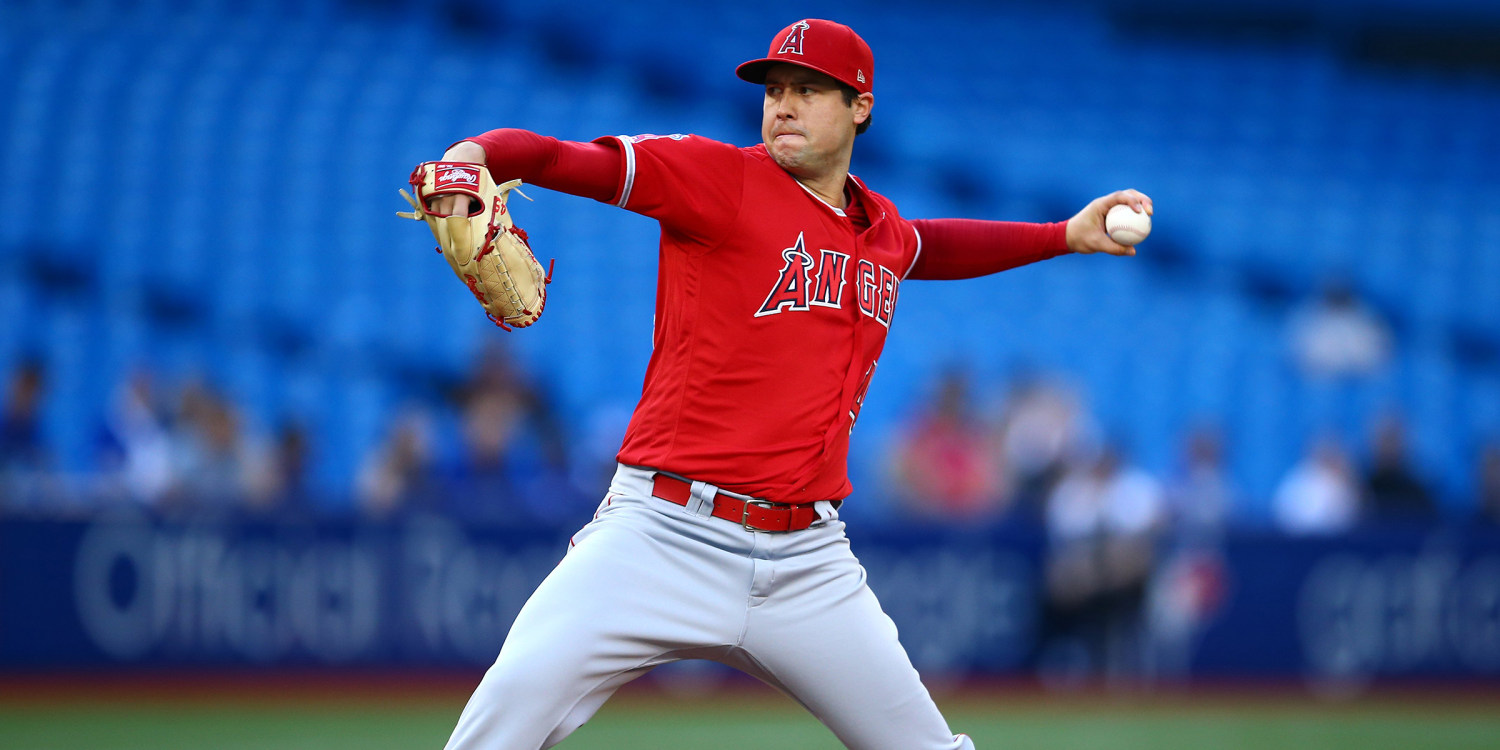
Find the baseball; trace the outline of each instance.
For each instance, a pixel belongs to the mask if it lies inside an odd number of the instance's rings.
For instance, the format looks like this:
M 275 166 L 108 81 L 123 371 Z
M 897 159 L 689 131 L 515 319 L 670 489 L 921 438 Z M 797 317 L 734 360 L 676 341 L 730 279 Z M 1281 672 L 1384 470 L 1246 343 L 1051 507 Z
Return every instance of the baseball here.
M 1151 217 L 1143 211 L 1138 213 L 1128 204 L 1118 204 L 1109 209 L 1105 221 L 1105 230 L 1112 240 L 1122 245 L 1133 246 L 1144 240 L 1151 232 Z

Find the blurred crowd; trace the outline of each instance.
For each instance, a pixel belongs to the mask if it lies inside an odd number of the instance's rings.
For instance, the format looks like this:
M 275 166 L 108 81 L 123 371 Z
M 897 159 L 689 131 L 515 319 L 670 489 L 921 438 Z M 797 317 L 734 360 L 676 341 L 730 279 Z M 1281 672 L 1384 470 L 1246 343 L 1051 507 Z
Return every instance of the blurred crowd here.
M 600 485 L 589 486 L 586 493 L 573 489 L 587 478 L 574 471 L 591 463 L 584 450 L 569 452 L 560 421 L 541 392 L 529 385 L 502 349 L 483 349 L 469 372 L 417 399 L 391 417 L 388 428 L 351 477 L 331 484 L 316 481 L 316 442 L 309 427 L 294 420 L 267 429 L 247 418 L 242 408 L 212 383 L 197 375 L 170 382 L 148 368 L 136 368 L 118 384 L 93 429 L 91 465 L 84 471 L 65 471 L 49 446 L 42 412 L 46 399 L 66 396 L 50 392 L 46 368 L 39 360 L 23 360 L 10 372 L 0 413 L 0 514 L 32 517 L 78 517 L 131 506 L 168 518 L 220 517 L 271 520 L 303 520 L 327 515 L 386 520 L 413 513 L 437 513 L 475 523 L 533 523 L 540 518 L 575 518 Z
M 1226 530 L 1326 539 L 1364 529 L 1428 529 L 1448 525 L 1500 529 L 1500 440 L 1481 446 L 1473 460 L 1475 496 L 1456 498 L 1413 461 L 1407 424 L 1396 409 L 1366 415 L 1366 441 L 1350 445 L 1333 428 L 1311 435 L 1299 460 L 1286 468 L 1267 504 L 1248 497 L 1230 472 L 1224 431 L 1211 422 L 1187 428 L 1173 466 L 1165 472 L 1151 473 L 1132 460 L 1128 446 L 1111 437 L 1089 410 L 1086 396 L 1063 375 L 1022 372 L 1000 387 L 1004 395 L 992 406 L 963 370 L 942 374 L 929 402 L 919 407 L 890 443 L 885 464 L 902 514 L 938 524 L 1028 525 L 1046 540 L 1040 587 L 1045 604 L 1036 668 L 1043 678 L 1065 682 L 1098 676 L 1114 679 L 1165 679 L 1185 674 L 1195 639 L 1223 601 L 1226 583 L 1221 549 Z M 1346 285 L 1336 280 L 1288 314 L 1288 360 L 1299 376 L 1311 381 L 1352 380 L 1377 376 L 1393 359 L 1395 339 L 1385 322 Z
M 1058 537 L 1083 536 L 1104 529 L 1133 534 L 1164 527 L 1193 537 L 1210 536 L 1228 524 L 1259 526 L 1267 520 L 1286 534 L 1337 534 L 1363 526 L 1467 523 L 1500 524 L 1500 432 L 1474 456 L 1475 497 L 1456 498 L 1412 459 L 1408 426 L 1396 404 L 1363 416 L 1368 436 L 1362 445 L 1347 442 L 1333 424 L 1307 438 L 1302 458 L 1286 468 L 1270 500 L 1269 515 L 1245 496 L 1230 470 L 1222 429 L 1210 421 L 1186 428 L 1175 467 L 1157 477 L 1132 464 L 1128 446 L 1110 437 L 1090 410 L 1086 395 L 1063 374 L 1021 371 L 1010 378 L 997 405 L 988 404 L 991 384 L 976 386 L 962 370 L 943 373 L 929 401 L 914 412 L 892 440 L 885 463 L 902 513 L 939 520 L 1039 523 Z M 1316 296 L 1292 308 L 1287 317 L 1287 356 L 1298 376 L 1310 382 L 1354 382 L 1379 375 L 1394 359 L 1396 341 L 1387 323 L 1346 284 L 1335 278 Z
M 240 406 L 203 377 L 170 381 L 142 366 L 125 375 L 98 419 L 92 465 L 88 471 L 59 471 L 43 429 L 45 400 L 68 395 L 50 392 L 46 368 L 39 360 L 20 360 L 9 371 L 0 409 L 0 512 L 67 516 L 129 503 L 168 515 L 213 512 L 283 517 L 335 512 L 385 520 L 414 512 L 435 512 L 466 520 L 503 524 L 572 518 L 589 507 L 607 481 L 626 414 L 613 415 L 573 435 L 522 366 L 500 346 L 481 348 L 467 372 L 418 394 L 392 415 L 352 476 L 316 482 L 316 432 L 295 419 L 269 428 L 247 419 Z M 1411 459 L 1407 426 L 1397 411 L 1369 414 L 1367 443 L 1349 445 L 1334 431 L 1311 435 L 1302 458 L 1286 469 L 1269 502 L 1249 503 L 1229 468 L 1223 432 L 1213 423 L 1194 425 L 1184 433 L 1177 466 L 1157 476 L 1134 464 L 1129 447 L 1105 433 L 1082 392 L 1060 373 L 1018 372 L 1001 384 L 975 384 L 960 370 L 942 376 L 931 397 L 894 430 L 878 482 L 864 481 L 861 491 L 885 502 L 889 515 L 955 523 L 1033 524 L 1064 548 L 1094 538 L 1157 540 L 1172 536 L 1181 545 L 1214 539 L 1229 525 L 1273 525 L 1289 535 L 1330 535 L 1373 524 L 1500 523 L 1500 442 L 1488 444 L 1474 459 L 1476 497 L 1452 499 Z M 1380 318 L 1347 286 L 1336 281 L 1314 298 L 1288 312 L 1289 360 L 1308 379 L 1357 378 L 1378 373 L 1392 359 L 1395 339 Z M 1134 554 L 1113 550 L 1127 557 L 1102 566 L 1117 576 L 1139 567 Z M 1064 553 L 1058 565 L 1071 569 L 1085 564 Z M 977 392 L 1004 392 L 979 404 Z
M 1473 460 L 1475 496 L 1457 499 L 1413 460 L 1407 423 L 1395 409 L 1367 415 L 1366 441 L 1351 445 L 1334 429 L 1310 435 L 1300 459 L 1286 467 L 1270 498 L 1252 498 L 1236 483 L 1224 430 L 1210 421 L 1186 429 L 1171 468 L 1149 472 L 1091 411 L 1087 396 L 1063 374 L 1021 370 L 1000 383 L 976 383 L 960 368 L 941 375 L 931 393 L 891 433 L 880 477 L 863 477 L 862 493 L 895 521 L 1023 529 L 1045 545 L 1037 578 L 1043 616 L 1034 667 L 1042 677 L 1066 683 L 1098 677 L 1159 680 L 1186 673 L 1195 640 L 1225 599 L 1223 540 L 1230 529 L 1325 539 L 1364 528 L 1481 525 L 1500 529 L 1500 441 L 1483 446 Z M 394 412 L 351 476 L 316 482 L 317 431 L 294 420 L 266 429 L 210 381 L 191 377 L 172 382 L 143 366 L 124 376 L 98 419 L 91 470 L 62 472 L 45 436 L 45 404 L 68 395 L 50 391 L 46 366 L 24 359 L 9 370 L 0 407 L 0 513 L 26 517 L 76 517 L 124 506 L 148 509 L 164 517 L 298 520 L 329 514 L 384 522 L 414 514 L 438 514 L 468 523 L 523 526 L 569 524 L 586 515 L 608 480 L 627 413 L 608 413 L 571 434 L 544 391 L 505 348 L 482 347 L 468 371 L 424 390 Z M 1288 360 L 1303 378 L 1368 378 L 1390 364 L 1396 341 L 1379 317 L 1344 285 L 1335 283 L 1287 315 Z

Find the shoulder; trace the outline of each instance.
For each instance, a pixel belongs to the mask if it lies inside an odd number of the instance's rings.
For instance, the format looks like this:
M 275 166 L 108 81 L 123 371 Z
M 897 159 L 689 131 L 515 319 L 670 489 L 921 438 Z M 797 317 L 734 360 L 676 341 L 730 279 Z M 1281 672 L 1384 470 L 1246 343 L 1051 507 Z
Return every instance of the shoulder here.
M 770 156 L 764 144 L 763 143 L 752 146 L 742 147 L 738 150 L 749 159 L 759 162 L 779 167 Z
M 596 143 L 602 143 L 619 146 L 627 150 L 646 150 L 658 152 L 712 153 L 713 152 L 732 153 L 739 149 L 736 146 L 699 135 L 678 133 L 665 135 L 651 134 L 623 135 L 606 136 L 594 139 Z
M 885 196 L 873 190 L 858 176 L 850 174 L 849 179 L 859 188 L 863 195 L 873 206 L 877 207 L 878 211 L 872 213 L 872 219 L 874 213 L 883 212 L 890 218 L 904 221 L 893 201 Z
M 644 134 L 611 136 L 595 140 L 615 146 L 623 152 L 627 172 L 659 170 L 725 177 L 737 176 L 743 173 L 743 165 L 748 164 L 746 150 L 731 144 L 692 134 L 671 134 L 667 135 Z

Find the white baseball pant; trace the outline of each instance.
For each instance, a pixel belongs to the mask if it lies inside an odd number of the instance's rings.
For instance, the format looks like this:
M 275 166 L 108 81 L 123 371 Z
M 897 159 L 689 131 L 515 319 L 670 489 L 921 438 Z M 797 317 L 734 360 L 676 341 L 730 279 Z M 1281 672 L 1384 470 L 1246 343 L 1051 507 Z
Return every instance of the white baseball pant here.
M 652 471 L 621 465 L 594 519 L 573 538 L 569 551 L 522 608 L 498 655 L 465 707 L 446 750 L 534 750 L 555 746 L 591 717 L 619 687 L 659 665 L 686 658 L 712 659 L 749 673 L 798 701 L 853 750 L 973 750 L 968 736 L 952 734 L 898 640 L 895 625 L 881 609 L 850 546 L 832 503 L 819 503 L 820 524 L 806 530 L 780 534 L 751 531 L 710 515 L 717 488 L 696 481 L 687 508 L 652 496 Z

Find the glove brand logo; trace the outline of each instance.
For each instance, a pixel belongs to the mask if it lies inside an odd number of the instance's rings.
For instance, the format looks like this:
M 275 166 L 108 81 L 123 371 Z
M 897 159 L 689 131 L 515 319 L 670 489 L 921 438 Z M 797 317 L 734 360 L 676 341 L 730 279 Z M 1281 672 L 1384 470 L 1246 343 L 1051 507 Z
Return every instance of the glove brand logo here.
M 552 264 L 544 270 L 530 248 L 526 232 L 511 222 L 506 200 L 512 191 L 521 196 L 519 178 L 496 186 L 484 165 L 465 162 L 423 162 L 415 167 L 409 179 L 418 196 L 399 190 L 413 211 L 397 213 L 401 217 L 426 222 L 438 243 L 438 250 L 493 323 L 507 331 L 532 325 L 540 316 L 546 301 L 546 285 L 552 282 Z M 443 215 L 432 213 L 426 200 L 441 195 L 468 195 L 471 207 L 467 214 Z
M 791 54 L 803 56 L 804 34 L 811 27 L 805 20 L 799 22 L 792 27 L 776 55 Z
M 479 176 L 477 168 L 469 167 L 451 167 L 439 173 L 436 177 L 436 185 L 441 186 L 448 184 L 461 183 L 476 187 L 479 183 Z

